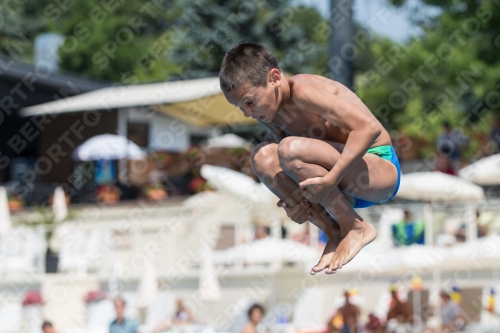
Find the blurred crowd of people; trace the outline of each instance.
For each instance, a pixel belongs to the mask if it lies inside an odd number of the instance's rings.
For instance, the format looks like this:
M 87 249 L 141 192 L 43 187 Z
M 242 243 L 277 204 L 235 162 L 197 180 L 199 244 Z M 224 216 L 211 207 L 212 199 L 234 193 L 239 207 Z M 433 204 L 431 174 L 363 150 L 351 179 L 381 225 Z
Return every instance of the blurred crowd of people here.
M 110 324 L 109 333 L 139 333 L 140 322 L 136 319 L 130 318 L 125 315 L 126 302 L 123 298 L 119 297 L 113 300 L 116 315 L 116 319 Z M 175 312 L 173 316 L 160 323 L 154 328 L 153 333 L 159 333 L 168 331 L 177 326 L 192 324 L 196 323 L 197 321 L 194 315 L 188 307 L 184 303 L 182 299 L 178 299 Z M 258 333 L 258 327 L 264 317 L 265 311 L 263 306 L 255 302 L 247 311 L 248 321 L 241 330 L 241 333 Z M 42 325 L 42 333 L 58 333 L 55 329 L 52 323 L 48 321 L 44 321 Z
M 425 327 L 425 319 L 432 315 L 436 315 L 436 309 L 432 307 L 427 307 L 426 313 L 420 314 L 418 319 L 414 314 L 412 306 L 408 300 L 403 300 L 396 289 L 392 289 L 390 305 L 389 309 L 385 318 L 379 318 L 373 313 L 369 313 L 367 322 L 362 323 L 361 318 L 361 309 L 351 301 L 351 296 L 350 292 L 344 292 L 345 303 L 340 307 L 337 310 L 327 323 L 327 333 L 358 333 L 362 332 L 373 333 L 391 333 L 413 331 L 413 324 L 421 325 L 424 323 L 423 333 L 434 333 L 436 328 Z M 451 297 L 449 293 L 444 290 L 440 292 L 440 313 L 441 324 L 440 331 L 446 333 L 456 332 L 463 328 L 465 324 L 463 318 L 462 309 L 459 303 Z

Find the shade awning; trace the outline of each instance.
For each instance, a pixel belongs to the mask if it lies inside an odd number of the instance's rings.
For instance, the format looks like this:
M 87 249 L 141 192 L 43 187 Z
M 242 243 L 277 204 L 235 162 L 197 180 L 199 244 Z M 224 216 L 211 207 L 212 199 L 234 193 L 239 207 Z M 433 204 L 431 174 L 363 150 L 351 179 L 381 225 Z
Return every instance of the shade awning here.
M 239 109 L 227 102 L 223 94 L 219 93 L 211 96 L 185 102 L 174 103 L 170 104 L 156 105 L 157 111 L 190 124 L 203 127 L 209 126 L 220 125 L 251 124 L 257 124 L 257 121 L 252 118 L 246 118 Z
M 61 99 L 25 108 L 19 113 L 23 116 L 30 116 L 99 110 L 106 110 L 132 107 L 151 106 L 156 108 L 159 112 L 196 126 L 204 126 L 258 123 L 254 119 L 244 117 L 241 111 L 227 102 L 220 88 L 218 77 L 134 85 L 108 87 L 71 97 Z
M 21 109 L 22 116 L 32 116 L 42 114 L 52 114 L 93 110 L 103 110 L 127 107 L 141 106 L 187 102 L 222 93 L 219 84 L 219 79 L 216 77 L 191 80 L 161 82 L 157 83 L 108 87 L 82 94 L 37 105 Z

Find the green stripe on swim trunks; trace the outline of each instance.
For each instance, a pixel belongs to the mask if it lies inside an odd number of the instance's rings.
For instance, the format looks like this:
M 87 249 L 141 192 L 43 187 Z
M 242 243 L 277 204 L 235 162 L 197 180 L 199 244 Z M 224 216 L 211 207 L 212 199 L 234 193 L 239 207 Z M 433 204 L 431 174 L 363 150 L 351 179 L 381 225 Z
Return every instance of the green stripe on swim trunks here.
M 379 156 L 389 161 L 391 161 L 392 155 L 392 150 L 390 145 L 381 145 L 383 146 L 379 146 L 368 149 L 367 152 L 368 153 L 374 154 Z

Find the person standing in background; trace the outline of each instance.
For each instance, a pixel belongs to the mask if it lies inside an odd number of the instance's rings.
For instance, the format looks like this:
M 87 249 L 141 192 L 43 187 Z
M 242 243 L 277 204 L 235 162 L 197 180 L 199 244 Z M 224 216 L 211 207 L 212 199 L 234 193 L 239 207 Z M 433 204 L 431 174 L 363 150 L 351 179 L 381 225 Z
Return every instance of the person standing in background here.
M 392 234 L 395 247 L 396 246 L 407 246 L 413 244 L 418 244 L 423 245 L 425 240 L 424 238 L 425 234 L 425 225 L 424 221 L 418 220 L 413 219 L 412 215 L 408 210 L 404 210 L 404 219 L 397 223 L 392 226 Z
M 257 327 L 262 320 L 264 315 L 264 311 L 263 307 L 259 304 L 254 304 L 249 308 L 248 312 L 248 316 L 249 322 L 245 325 L 241 331 L 241 333 L 256 333 L 257 331 Z
M 457 331 L 457 326 L 458 326 L 462 311 L 458 304 L 451 300 L 451 296 L 445 291 L 440 291 L 441 303 L 441 314 L 442 332 L 453 332 Z
M 392 302 L 391 306 L 387 315 L 387 321 L 393 319 L 397 320 L 397 322 L 401 324 L 407 323 L 411 320 L 412 312 L 409 303 L 400 300 L 396 288 L 391 291 Z
M 110 324 L 110 328 L 109 333 L 138 333 L 139 324 L 136 320 L 127 318 L 125 316 L 125 311 L 126 303 L 124 299 L 120 298 L 116 298 L 114 301 L 114 304 L 117 318 Z
M 468 137 L 464 135 L 464 134 L 457 130 L 453 130 L 448 122 L 443 122 L 443 132 L 438 138 L 436 145 L 437 152 L 438 156 L 447 156 L 450 160 L 454 170 L 455 171 L 459 169 L 459 164 L 463 147 L 468 143 Z
M 57 333 L 57 332 L 54 328 L 51 322 L 47 321 L 44 321 L 42 325 L 42 329 L 43 333 Z
M 345 291 L 344 294 L 345 300 L 345 304 L 338 310 L 342 316 L 343 320 L 343 326 L 342 333 L 358 333 L 357 324 L 359 319 L 360 313 L 360 308 L 350 302 L 350 296 L 349 292 Z
M 456 176 L 456 172 L 453 166 L 449 157 L 445 155 L 439 155 L 437 158 L 436 165 L 433 171 L 438 171 L 447 174 Z
M 477 230 L 477 238 L 481 238 L 487 236 L 488 230 L 484 225 L 480 224 L 480 214 L 481 214 L 479 210 L 478 211 L 477 209 L 476 214 L 475 222 Z M 460 227 L 455 234 L 456 241 L 459 243 L 465 242 L 467 238 L 466 233 L 466 225 L 464 222 Z
M 383 333 L 384 331 L 384 327 L 381 323 L 379 318 L 373 313 L 369 313 L 368 321 L 365 328 L 368 333 Z

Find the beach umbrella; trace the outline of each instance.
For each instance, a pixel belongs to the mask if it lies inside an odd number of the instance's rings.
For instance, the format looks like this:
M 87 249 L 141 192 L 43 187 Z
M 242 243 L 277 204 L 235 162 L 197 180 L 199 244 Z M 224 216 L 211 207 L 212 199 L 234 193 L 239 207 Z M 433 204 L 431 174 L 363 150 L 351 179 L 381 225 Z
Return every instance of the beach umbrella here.
M 111 160 L 128 159 L 141 159 L 144 155 L 139 146 L 122 136 L 110 134 L 105 134 L 92 137 L 76 148 L 73 152 L 73 159 L 81 161 Z
M 446 258 L 448 253 L 446 249 L 439 248 L 432 246 L 426 246 L 414 244 L 413 245 L 400 248 L 397 248 L 401 259 L 401 263 L 404 268 L 422 270 L 428 268 L 436 267 L 442 265 Z
M 491 156 L 483 158 L 477 161 L 462 169 L 458 171 L 459 176 L 472 182 L 481 185 L 500 185 L 500 154 L 496 154 Z
M 213 261 L 217 264 L 235 264 L 248 263 L 252 264 L 282 262 L 301 262 L 308 263 L 318 259 L 319 252 L 304 244 L 291 240 L 272 238 L 269 237 L 262 239 L 246 243 L 224 250 L 215 252 Z
M 251 143 L 240 137 L 235 134 L 230 133 L 225 135 L 209 138 L 202 146 L 207 149 L 214 148 L 244 148 L 249 151 L 251 151 L 253 147 Z
M 155 298 L 158 293 L 158 285 L 156 269 L 155 270 L 154 263 L 150 260 L 148 260 L 142 274 L 139 284 L 137 292 L 137 304 L 138 308 L 147 308 L 152 302 Z
M 437 200 L 453 202 L 462 201 L 478 201 L 484 199 L 484 192 L 482 188 L 464 179 L 439 172 L 417 172 L 413 173 L 405 174 L 401 177 L 401 182 L 397 197 L 412 200 L 432 201 Z
M 454 245 L 452 250 L 449 255 L 449 260 L 447 260 L 446 265 L 459 267 L 463 267 L 464 261 L 468 263 L 474 263 L 474 268 L 484 267 L 490 265 L 494 267 L 497 267 L 500 260 L 500 235 L 492 235 L 490 236 L 480 238 L 474 241 L 461 243 Z
M 9 207 L 8 205 L 8 201 L 7 192 L 5 188 L 6 187 L 0 187 L 0 236 L 2 236 L 6 234 L 10 231 L 12 225 Z
M 373 242 L 365 247 L 364 249 L 357 254 L 349 264 L 342 267 L 341 272 L 369 272 L 370 274 L 373 272 L 384 272 L 398 270 L 403 266 L 401 255 L 399 253 L 399 248 L 390 247 L 379 242 Z
M 203 252 L 203 256 L 200 269 L 199 285 L 200 299 L 205 302 L 215 302 L 220 301 L 221 295 L 220 285 L 214 268 L 213 257 L 212 249 L 208 248 Z
M 54 192 L 52 203 L 52 211 L 54 215 L 54 218 L 55 222 L 60 222 L 64 220 L 67 216 L 68 214 L 68 209 L 66 201 L 66 197 L 64 191 L 61 187 L 57 187 Z
M 275 206 L 278 199 L 264 184 L 255 182 L 252 178 L 242 173 L 227 168 L 209 165 L 204 164 L 201 168 L 201 176 L 208 180 L 209 184 L 217 188 L 218 190 L 225 191 L 256 204 L 266 204 Z

